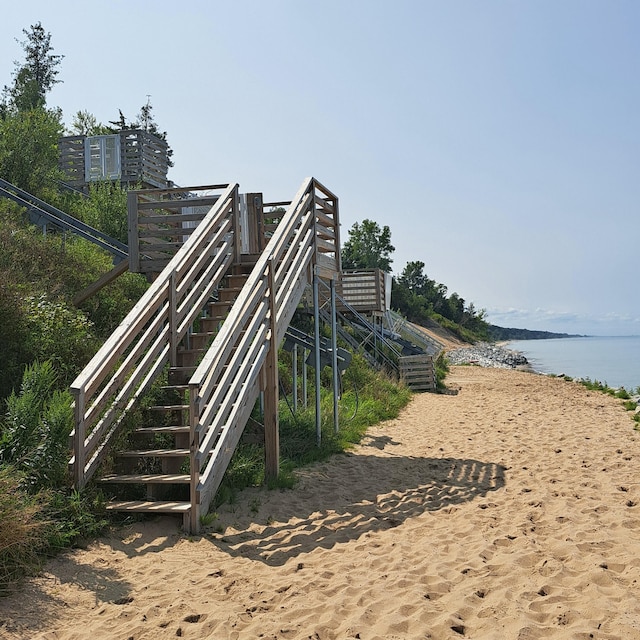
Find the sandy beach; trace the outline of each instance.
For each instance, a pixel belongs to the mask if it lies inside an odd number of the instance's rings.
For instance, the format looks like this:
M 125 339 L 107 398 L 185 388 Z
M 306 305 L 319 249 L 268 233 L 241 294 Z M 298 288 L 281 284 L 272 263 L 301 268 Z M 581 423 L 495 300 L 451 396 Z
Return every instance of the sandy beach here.
M 460 391 L 457 395 L 419 394 L 399 418 L 376 426 L 352 452 L 299 471 L 300 485 L 289 491 L 248 490 L 219 510 L 219 519 L 199 538 L 182 536 L 177 519 L 160 518 L 119 529 L 81 549 L 60 554 L 13 596 L 0 601 L 0 638 L 39 640 L 207 638 L 224 639 L 511 639 L 640 639 L 640 437 L 620 401 L 567 381 L 516 371 L 454 366 L 446 382 Z

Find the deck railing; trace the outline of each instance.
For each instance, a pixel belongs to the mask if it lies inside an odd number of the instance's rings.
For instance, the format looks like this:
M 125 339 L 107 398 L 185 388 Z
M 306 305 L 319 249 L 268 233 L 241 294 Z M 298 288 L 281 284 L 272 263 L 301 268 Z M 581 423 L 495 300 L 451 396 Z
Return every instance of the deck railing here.
M 70 386 L 75 400 L 75 427 L 72 435 L 74 455 L 71 461 L 75 485 L 80 488 L 89 480 L 109 448 L 109 444 L 128 412 L 168 363 L 175 364 L 178 345 L 233 262 L 237 253 L 238 235 L 235 231 L 237 220 L 238 187 L 234 184 L 226 187 L 208 213 L 127 316 Z
M 223 325 L 190 381 L 191 494 L 192 498 L 191 529 L 197 532 L 199 525 L 199 514 L 206 511 L 218 487 L 260 392 L 264 366 L 269 356 L 273 358 L 314 269 L 320 275 L 331 276 L 340 271 L 340 247 L 337 198 L 313 178 L 308 178 L 304 183 L 274 231 L 273 235 L 256 264 Z

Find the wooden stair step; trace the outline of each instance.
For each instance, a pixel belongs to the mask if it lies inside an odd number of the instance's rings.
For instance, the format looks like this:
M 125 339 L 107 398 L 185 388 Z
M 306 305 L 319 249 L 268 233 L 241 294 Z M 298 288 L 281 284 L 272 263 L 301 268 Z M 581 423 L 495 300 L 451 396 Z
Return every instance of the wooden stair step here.
M 196 365 L 192 365 L 194 366 L 171 367 L 168 373 L 168 377 L 170 385 L 175 383 L 179 383 L 186 384 L 193 373 L 196 369 Z
M 214 331 L 201 331 L 199 332 L 194 332 L 190 334 L 191 339 L 192 338 L 197 338 L 204 337 L 209 338 L 214 337 L 218 333 Z
M 193 335 L 204 333 L 208 335 L 215 336 L 221 321 L 220 318 L 208 317 L 198 319 L 200 322 L 200 327 L 202 331 L 194 333 Z
M 231 302 L 235 300 L 242 289 L 242 287 L 227 287 L 218 289 L 218 302 Z
M 191 507 L 191 502 L 171 501 L 112 501 L 105 504 L 106 510 L 142 513 L 186 513 L 190 511 Z
M 119 452 L 115 455 L 119 458 L 124 457 L 128 458 L 135 457 L 163 457 L 167 458 L 176 457 L 182 457 L 189 456 L 190 452 L 189 449 L 155 449 L 153 450 L 132 450 Z
M 248 278 L 248 274 L 232 274 L 228 276 L 229 288 L 242 288 L 246 282 Z
M 190 427 L 187 425 L 172 425 L 168 426 L 160 426 L 142 427 L 135 429 L 134 433 L 137 434 L 176 434 L 189 433 Z
M 169 391 L 185 391 L 189 390 L 189 385 L 185 383 L 183 384 L 172 384 L 161 386 L 162 390 Z
M 187 355 L 196 355 L 201 354 L 206 352 L 208 350 L 205 348 L 192 348 L 188 349 L 183 347 L 179 347 L 177 353 L 182 356 Z
M 124 474 L 120 475 L 116 474 L 110 474 L 99 479 L 100 483 L 128 483 L 163 484 L 188 484 L 190 481 L 190 476 L 187 474 Z
M 208 303 L 208 308 L 212 311 L 219 311 L 220 313 L 224 313 L 230 309 L 232 305 L 232 301 L 216 301 Z M 217 314 L 216 318 L 220 316 Z

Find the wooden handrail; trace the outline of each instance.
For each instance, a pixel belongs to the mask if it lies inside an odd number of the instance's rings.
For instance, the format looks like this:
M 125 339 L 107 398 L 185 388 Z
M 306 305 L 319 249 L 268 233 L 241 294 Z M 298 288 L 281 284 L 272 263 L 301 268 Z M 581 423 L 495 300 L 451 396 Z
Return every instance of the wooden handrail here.
M 75 427 L 72 435 L 74 455 L 71 461 L 75 485 L 80 489 L 89 480 L 108 449 L 109 443 L 126 414 L 175 354 L 177 346 L 232 263 L 237 251 L 238 238 L 234 231 L 237 214 L 238 185 L 232 184 L 227 186 L 209 212 L 119 326 L 74 381 L 70 387 L 75 401 Z
M 338 199 L 312 177 L 303 182 L 249 276 L 216 337 L 189 381 L 191 502 L 190 531 L 198 532 L 200 513 L 206 511 L 218 487 L 266 379 L 273 374 L 277 347 L 283 338 L 296 307 L 313 273 L 331 278 L 340 271 Z M 175 350 L 213 291 L 232 264 L 241 264 L 236 185 L 228 185 L 205 216 L 148 290 L 71 386 L 75 401 L 74 457 L 72 463 L 76 487 L 84 486 L 97 467 L 128 410 L 133 407 L 167 363 L 175 364 Z M 137 209 L 132 195 L 130 202 L 130 223 L 137 221 Z M 277 398 L 277 381 L 269 396 L 269 403 Z M 152 194 L 143 193 L 142 201 L 147 203 Z
M 276 228 L 273 235 L 256 264 L 217 336 L 190 380 L 191 485 L 192 491 L 191 529 L 196 532 L 199 527 L 199 514 L 206 511 L 215 494 L 260 392 L 260 375 L 270 349 L 277 349 L 310 277 L 314 265 L 334 273 L 340 271 L 339 225 L 337 215 L 337 198 L 311 177 L 303 184 Z M 319 266 L 319 255 L 323 264 Z

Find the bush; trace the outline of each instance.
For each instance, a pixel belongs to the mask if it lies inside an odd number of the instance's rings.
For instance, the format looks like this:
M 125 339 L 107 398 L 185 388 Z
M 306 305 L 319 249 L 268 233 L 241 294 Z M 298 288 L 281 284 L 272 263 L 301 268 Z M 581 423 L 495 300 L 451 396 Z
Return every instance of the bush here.
M 14 393 L 8 398 L 6 415 L 0 426 L 0 595 L 4 594 L 16 579 L 37 569 L 43 556 L 71 544 L 78 538 L 97 534 L 106 524 L 100 515 L 101 496 L 90 491 L 76 492 L 68 486 L 67 464 L 70 454 L 68 442 L 73 420 L 71 395 L 56 388 L 57 377 L 51 361 L 29 365 L 24 374 L 19 394 Z
M 72 205 L 75 215 L 87 224 L 118 240 L 124 244 L 128 244 L 127 190 L 117 183 L 105 181 L 91 184 L 89 188 L 89 197 L 76 200 Z
M 30 360 L 49 360 L 54 363 L 60 374 L 60 382 L 65 386 L 72 381 L 82 367 L 96 351 L 97 343 L 92 332 L 92 324 L 87 318 L 84 312 L 68 306 L 63 300 L 52 300 L 45 294 L 27 296 L 23 303 L 28 331 L 25 346 Z
M 56 488 L 66 484 L 67 470 L 67 463 L 69 456 L 69 437 L 73 422 L 72 399 L 68 392 L 55 389 L 57 377 L 50 360 L 41 364 L 36 363 L 26 368 L 19 395 L 12 393 L 7 402 L 6 418 L 0 437 L 0 463 L 14 467 L 20 471 L 25 488 L 32 493 L 36 493 L 43 488 Z

